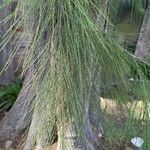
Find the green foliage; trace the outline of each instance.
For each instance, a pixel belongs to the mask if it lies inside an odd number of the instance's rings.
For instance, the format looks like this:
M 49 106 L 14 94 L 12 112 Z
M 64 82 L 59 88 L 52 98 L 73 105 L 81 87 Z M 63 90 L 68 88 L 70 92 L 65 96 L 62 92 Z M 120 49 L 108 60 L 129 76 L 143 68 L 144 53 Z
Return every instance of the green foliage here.
M 146 63 L 144 63 L 140 61 L 138 61 L 138 65 L 140 68 L 142 72 L 145 76 L 147 80 L 150 80 L 150 67 L 149 63 L 150 61 L 148 60 L 143 61 Z M 136 72 L 138 71 L 133 68 L 135 67 L 132 68 L 131 66 L 132 70 L 132 74 L 135 79 L 139 79 L 139 74 Z
M 112 149 L 118 149 L 121 147 L 126 147 L 127 145 L 131 146 L 130 140 L 134 137 L 136 136 L 141 137 L 144 141 L 143 150 L 149 150 L 150 146 L 150 132 L 149 127 L 150 123 L 148 121 L 147 123 L 142 120 L 143 119 L 138 119 L 134 118 L 132 113 L 130 112 L 131 113 L 129 117 L 128 115 L 130 114 L 128 113 L 127 117 L 122 120 L 119 117 L 119 116 L 114 119 L 114 116 L 109 116 L 105 114 L 103 114 L 105 118 L 105 120 L 103 120 L 103 125 L 106 131 L 107 138 L 107 142 L 105 146 L 106 147 L 117 147 Z M 120 120 L 121 127 L 118 127 L 116 120 Z M 123 117 L 125 116 L 120 116 Z
M 19 93 L 21 89 L 21 84 L 18 80 L 18 82 L 10 84 L 5 87 L 0 89 L 0 111 L 8 111 L 12 106 L 16 100 Z
M 129 88 L 128 84 L 127 77 L 132 75 L 132 69 L 136 70 L 140 80 L 144 80 L 145 76 L 142 71 L 135 57 L 131 55 L 122 47 L 114 37 L 114 33 L 110 32 L 114 28 L 109 20 L 109 16 L 104 9 L 99 3 L 104 1 L 94 0 L 66 0 L 62 1 L 52 0 L 45 0 L 44 2 L 39 0 L 20 0 L 14 14 L 21 17 L 19 19 L 14 17 L 14 23 L 13 27 L 17 29 L 18 26 L 22 26 L 24 32 L 21 37 L 22 39 L 31 38 L 31 45 L 26 48 L 26 52 L 24 58 L 24 62 L 23 66 L 24 72 L 32 67 L 33 71 L 32 86 L 36 94 L 36 97 L 33 103 L 34 112 L 38 111 L 40 113 L 37 126 L 37 133 L 32 142 L 35 143 L 38 138 L 45 133 L 52 136 L 44 138 L 47 139 L 54 137 L 53 127 L 56 125 L 56 120 L 65 128 L 66 123 L 70 121 L 74 121 L 74 124 L 77 128 L 79 135 L 78 140 L 83 141 L 83 145 L 86 145 L 84 126 L 86 126 L 86 120 L 87 114 L 84 110 L 92 110 L 93 119 L 94 117 L 100 114 L 99 104 L 100 90 L 104 86 L 111 87 L 115 80 L 120 83 L 124 94 L 120 95 L 120 103 L 125 103 L 125 98 L 123 101 L 121 97 L 127 97 Z M 110 30 L 104 32 L 104 25 L 107 19 L 108 25 Z M 146 105 L 149 100 L 145 95 L 142 100 Z M 140 89 L 146 93 L 147 93 L 147 88 L 143 88 L 144 86 Z M 16 52 L 20 44 L 21 43 L 17 43 L 15 49 Z M 46 140 L 45 146 L 48 144 Z

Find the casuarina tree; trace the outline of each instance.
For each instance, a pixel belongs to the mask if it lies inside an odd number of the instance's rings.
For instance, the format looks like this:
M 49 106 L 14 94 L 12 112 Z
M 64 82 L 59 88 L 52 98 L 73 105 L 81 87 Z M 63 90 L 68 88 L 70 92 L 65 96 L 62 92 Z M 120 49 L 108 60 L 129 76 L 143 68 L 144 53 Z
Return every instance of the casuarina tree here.
M 0 130 L 3 139 L 7 140 L 14 139 L 23 129 L 27 129 L 25 141 L 23 145 L 24 150 L 36 149 L 45 150 L 48 145 L 58 140 L 58 144 L 57 149 L 73 150 L 77 149 L 88 150 L 101 150 L 102 138 L 105 134 L 102 125 L 102 118 L 100 106 L 100 97 L 105 86 L 111 87 L 115 81 L 128 91 L 130 86 L 130 82 L 128 82 L 128 77 L 132 75 L 132 68 L 136 69 L 139 76 L 139 80 L 144 80 L 145 76 L 139 67 L 137 61 L 140 61 L 122 48 L 118 43 L 118 39 L 111 21 L 110 15 L 112 8 L 111 1 L 103 0 L 66 0 L 62 1 L 54 0 L 33 0 L 19 0 L 11 18 L 14 22 L 12 25 L 13 31 L 20 27 L 23 31 L 20 40 L 16 42 L 15 51 L 25 39 L 30 39 L 30 44 L 25 47 L 23 58 L 23 74 L 25 77 L 25 83 L 19 97 L 14 106 L 10 111 L 3 119 L 0 127 L 7 130 Z M 11 114 L 19 108 L 16 113 L 20 114 L 21 110 L 23 115 L 14 115 L 16 122 L 10 124 Z M 145 104 L 147 104 L 147 96 L 144 96 Z M 142 88 L 145 92 L 144 84 L 142 84 Z M 8 30 L 8 33 L 12 33 L 12 30 Z

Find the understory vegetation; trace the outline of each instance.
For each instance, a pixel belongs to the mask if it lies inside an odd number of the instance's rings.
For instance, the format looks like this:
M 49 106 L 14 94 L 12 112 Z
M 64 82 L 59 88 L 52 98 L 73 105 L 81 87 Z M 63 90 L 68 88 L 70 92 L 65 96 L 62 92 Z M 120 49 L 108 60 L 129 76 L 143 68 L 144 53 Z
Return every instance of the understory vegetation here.
M 10 84 L 6 86 L 2 86 L 0 89 L 0 112 L 2 112 L 9 111 L 11 107 L 12 107 L 16 100 L 18 96 L 21 89 L 21 85 L 20 81 L 15 82 L 17 83 L 10 83 Z

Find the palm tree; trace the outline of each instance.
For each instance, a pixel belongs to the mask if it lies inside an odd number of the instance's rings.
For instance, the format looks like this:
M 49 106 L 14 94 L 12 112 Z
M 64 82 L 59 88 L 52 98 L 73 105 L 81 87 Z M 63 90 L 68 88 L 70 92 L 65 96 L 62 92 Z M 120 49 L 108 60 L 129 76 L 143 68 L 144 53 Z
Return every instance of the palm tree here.
M 111 87 L 115 80 L 127 91 L 129 90 L 130 84 L 127 80 L 127 76 L 132 76 L 132 69 L 134 68 L 139 76 L 139 80 L 144 80 L 145 76 L 138 65 L 138 60 L 133 56 L 122 48 L 118 43 L 117 35 L 113 32 L 114 28 L 109 17 L 112 9 L 111 2 L 104 0 L 84 0 L 80 1 L 76 0 L 63 0 L 65 1 L 49 0 L 42 1 L 36 0 L 32 1 L 28 0 L 20 0 L 13 14 L 14 25 L 13 26 L 15 29 L 21 26 L 24 31 L 21 37 L 21 41 L 28 37 L 30 39 L 30 45 L 26 46 L 24 57 L 23 70 L 23 74 L 26 74 L 26 80 L 17 102 L 16 103 L 9 114 L 2 120 L 0 133 L 6 139 L 18 136 L 16 135 L 29 124 L 29 128 L 26 141 L 24 147 L 25 150 L 36 148 L 37 149 L 46 149 L 47 145 L 54 142 L 58 136 L 58 149 L 78 149 L 99 150 L 101 147 L 101 138 L 103 137 L 104 131 L 102 125 L 102 117 L 100 107 L 100 100 L 101 90 L 105 87 Z M 29 112 L 21 120 L 22 116 L 18 115 L 22 107 L 24 108 L 22 112 Z M 147 104 L 147 94 L 144 95 L 145 105 Z M 11 113 L 15 114 L 13 115 L 16 122 L 12 121 Z M 16 50 L 20 46 L 21 42 L 16 45 Z M 144 84 L 140 85 L 145 92 Z M 21 128 L 20 125 L 20 119 L 21 121 Z M 10 119 L 12 123 L 10 125 Z

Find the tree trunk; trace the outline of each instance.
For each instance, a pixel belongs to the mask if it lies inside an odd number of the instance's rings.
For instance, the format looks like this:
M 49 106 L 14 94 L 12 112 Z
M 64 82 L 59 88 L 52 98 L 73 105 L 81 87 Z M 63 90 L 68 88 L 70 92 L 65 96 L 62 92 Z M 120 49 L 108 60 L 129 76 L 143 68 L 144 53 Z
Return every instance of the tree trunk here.
M 93 69 L 96 74 L 95 66 L 91 66 L 91 73 L 92 77 L 89 77 L 90 81 L 89 80 L 89 88 L 83 90 L 89 91 L 87 90 L 91 88 L 90 94 L 85 98 L 86 106 L 85 104 L 83 114 L 84 118 L 81 126 L 78 122 L 77 124 L 75 119 L 72 123 L 68 123 L 67 132 L 60 130 L 58 134 L 58 145 L 57 150 L 61 150 L 64 144 L 66 150 L 75 150 L 79 149 L 84 150 L 100 150 L 101 143 L 100 141 L 103 133 L 101 125 L 100 114 L 100 101 L 99 103 L 100 98 L 100 94 L 99 89 L 100 91 L 99 75 L 97 74 L 93 76 Z M 28 85 L 28 81 L 32 78 L 32 73 L 29 72 L 26 76 L 22 90 L 21 94 L 13 107 L 7 115 L 3 119 L 1 122 L 1 126 L 0 135 L 6 140 L 10 139 L 11 140 L 18 136 L 18 135 L 30 122 L 30 114 L 33 115 L 30 111 L 32 102 L 35 96 L 33 90 L 34 90 L 30 82 Z M 43 122 L 41 120 L 44 114 L 43 113 L 42 108 L 45 109 L 44 106 L 48 106 L 48 101 L 44 101 L 39 110 L 35 108 L 26 143 L 25 142 L 24 150 L 33 150 L 36 143 L 36 150 L 45 150 L 45 143 L 51 141 L 51 135 L 52 130 L 55 130 L 55 123 L 53 124 Z M 42 126 L 44 128 L 50 125 L 48 133 L 41 133 L 39 137 L 37 137 L 37 133 L 39 129 L 39 122 L 42 122 Z M 76 130 L 78 127 L 81 128 L 82 134 L 82 140 L 81 142 Z M 61 132 L 65 134 L 62 141 Z M 54 67 L 50 67 L 55 69 L 57 69 L 54 63 Z M 56 115 L 57 119 L 61 116 L 57 116 Z M 58 61 L 55 57 L 56 63 Z M 63 128 L 59 125 L 61 130 Z M 76 84 L 79 81 L 75 81 Z M 78 104 L 81 101 L 79 100 Z M 51 117 L 51 114 L 48 116 Z M 41 88 L 39 84 L 40 89 Z M 49 110 L 46 111 L 49 112 Z M 104 23 L 103 26 L 104 28 Z M 54 73 L 55 75 L 55 70 Z M 64 92 L 59 92 L 62 93 Z
M 101 122 L 100 107 L 100 84 L 99 75 L 95 69 L 95 74 L 97 75 L 91 75 L 91 80 L 88 82 L 91 82 L 91 87 L 88 88 L 91 89 L 89 96 L 86 97 L 90 97 L 88 101 L 87 99 L 87 102 L 85 97 L 86 104 L 84 112 L 84 117 L 82 125 L 77 124 L 77 121 L 75 120 L 72 122 L 68 123 L 68 124 L 64 130 L 61 126 L 58 134 L 58 139 L 57 150 L 62 150 L 63 148 L 66 150 L 101 150 L 102 148 L 102 140 L 104 133 Z M 76 128 L 81 128 L 81 130 L 82 138 L 78 137 Z M 64 135 L 64 136 L 61 135 L 65 134 Z
M 42 120 L 44 115 L 42 111 L 43 108 L 44 110 L 48 104 L 49 103 L 46 103 L 44 104 L 45 108 L 41 105 L 41 110 L 39 107 L 34 109 L 34 111 L 31 124 L 29 130 L 26 141 L 25 140 L 25 145 L 23 145 L 23 149 L 26 150 L 31 150 L 35 148 L 35 150 L 45 150 L 49 144 L 50 145 L 55 139 L 55 136 L 53 139 L 53 135 L 55 135 L 51 133 L 56 131 L 55 125 L 54 123 L 53 127 L 51 123 L 49 123 L 49 118 L 51 118 L 51 116 L 49 113 L 47 121 L 45 122 L 44 123 L 45 119 L 42 123 L 41 119 Z M 48 113 L 48 110 L 47 111 Z M 45 130 L 46 129 L 48 130 Z
M 3 70 L 4 67 L 7 63 L 11 54 L 12 54 L 12 46 L 9 41 L 0 52 L 0 84 L 7 84 L 11 82 L 15 81 L 15 70 L 13 60 L 11 60 L 11 64 L 9 66 L 6 70 Z M 3 21 L 5 22 L 0 23 L 0 41 L 4 39 L 3 37 L 6 33 L 10 26 L 10 20 L 9 22 Z M 0 9 L 0 21 L 5 18 L 5 17 L 11 13 L 11 6 L 9 5 L 7 6 L 6 6 Z M 2 0 L 0 0 L 0 5 L 1 7 L 4 3 L 4 1 Z M 3 46 L 0 46 L 0 50 L 1 48 Z
M 149 7 L 146 11 L 145 15 L 141 29 L 137 45 L 135 53 L 135 56 L 141 59 L 149 59 L 150 57 L 150 43 L 149 45 L 150 39 L 150 9 Z
M 32 81 L 30 81 L 32 78 L 33 74 L 30 70 L 26 75 L 25 77 L 25 81 L 24 81 L 22 89 L 15 103 L 11 109 L 1 121 L 0 124 L 0 138 L 3 142 L 8 140 L 15 141 L 16 139 L 23 130 L 26 129 L 27 125 L 29 125 L 31 119 L 32 113 L 32 102 L 35 97 L 34 90 L 33 92 L 32 85 Z
M 21 134 L 24 129 L 26 129 L 27 125 L 29 125 L 32 117 L 32 101 L 33 101 L 35 97 L 35 93 L 33 88 L 32 86 L 33 68 L 26 72 L 25 79 L 24 78 L 23 86 L 17 99 L 15 103 L 11 109 L 4 117 L 0 122 L 0 139 L 4 147 L 6 141 L 10 140 L 14 142 L 18 141 L 17 140 L 17 137 Z M 7 72 L 3 73 L 1 77 L 0 78 L 1 80 L 2 78 L 5 83 L 6 76 L 7 77 L 7 81 L 12 81 L 13 78 L 14 80 L 14 74 L 17 67 L 23 67 L 22 66 L 22 64 L 20 66 L 20 62 L 22 63 L 23 59 L 24 55 L 31 44 L 32 38 L 32 32 L 26 33 L 23 37 L 21 36 L 25 34 L 22 32 L 18 32 L 20 33 L 15 33 L 14 37 L 16 41 L 15 40 L 14 46 L 20 39 L 20 42 L 18 46 L 18 52 L 16 57 L 15 55 L 15 62 L 14 67 L 11 63 L 10 67 Z M 12 47 L 10 50 L 10 45 L 8 45 L 8 47 L 4 49 L 1 53 L 2 55 L 2 59 L 0 59 L 0 65 L 5 65 L 6 62 L 5 55 L 7 56 L 7 60 L 12 50 Z M 6 7 L 2 9 L 2 12 L 0 12 L 0 19 L 4 18 L 6 16 L 10 13 L 11 9 Z M 4 35 L 7 32 L 8 28 L 6 24 L 0 24 L 0 35 Z M 0 0 L 0 3 L 3 4 L 3 0 Z M 20 68 L 20 73 L 22 72 L 22 68 Z
M 82 131 L 84 135 L 83 134 L 84 138 L 83 141 L 80 141 L 77 135 L 77 133 L 75 127 L 75 122 L 73 123 L 69 123 L 63 131 L 60 128 L 60 131 L 58 133 L 58 139 L 57 146 L 57 150 L 63 150 L 61 149 L 70 150 L 100 150 L 102 149 L 102 145 L 103 131 L 102 127 L 100 127 L 101 122 L 100 122 L 99 118 L 95 117 L 95 118 L 96 119 L 88 117 L 90 116 L 88 115 L 92 113 L 89 111 L 88 110 L 85 123 L 83 127 L 83 131 Z M 61 135 L 65 134 L 64 135 L 64 136 Z M 93 123 L 94 122 L 96 123 Z

